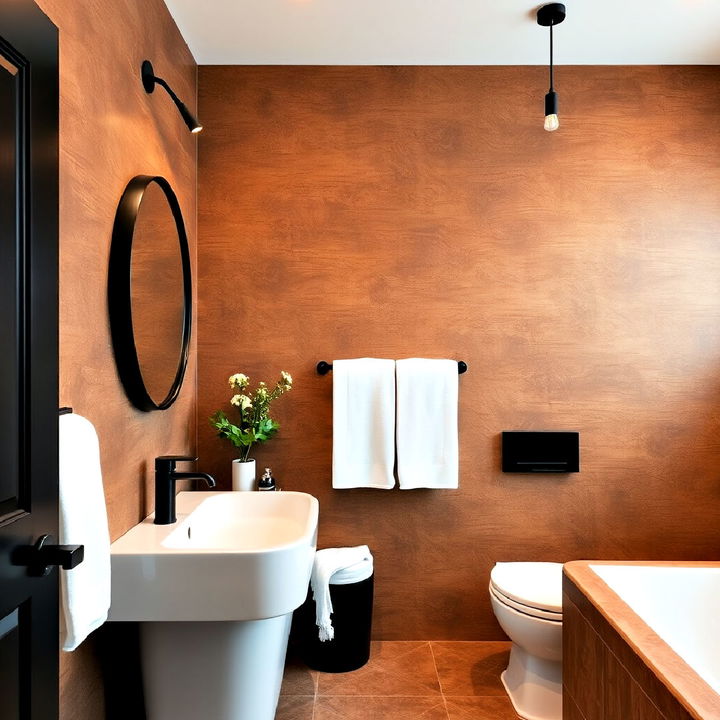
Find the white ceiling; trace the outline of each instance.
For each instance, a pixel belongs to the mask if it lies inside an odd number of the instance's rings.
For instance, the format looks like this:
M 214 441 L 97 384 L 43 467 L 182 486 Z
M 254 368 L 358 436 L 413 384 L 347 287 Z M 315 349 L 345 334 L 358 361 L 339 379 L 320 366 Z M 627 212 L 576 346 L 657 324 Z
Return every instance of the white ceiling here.
M 536 7 L 525 0 L 165 0 L 198 64 L 446 65 L 546 64 L 548 53 L 548 30 L 535 24 Z M 555 30 L 555 54 L 557 64 L 720 64 L 720 0 L 568 0 L 566 21 Z

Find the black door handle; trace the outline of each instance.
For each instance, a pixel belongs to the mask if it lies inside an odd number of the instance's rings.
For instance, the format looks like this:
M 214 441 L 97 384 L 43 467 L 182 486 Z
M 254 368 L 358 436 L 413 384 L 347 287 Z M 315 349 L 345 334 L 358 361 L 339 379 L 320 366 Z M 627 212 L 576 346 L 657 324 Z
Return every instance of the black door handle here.
M 81 563 L 84 558 L 84 545 L 52 545 L 53 540 L 52 536 L 46 534 L 41 536 L 33 546 L 19 546 L 13 551 L 11 560 L 13 565 L 26 566 L 28 575 L 34 577 L 41 577 L 47 575 L 53 566 L 59 566 L 66 570 L 72 569 Z

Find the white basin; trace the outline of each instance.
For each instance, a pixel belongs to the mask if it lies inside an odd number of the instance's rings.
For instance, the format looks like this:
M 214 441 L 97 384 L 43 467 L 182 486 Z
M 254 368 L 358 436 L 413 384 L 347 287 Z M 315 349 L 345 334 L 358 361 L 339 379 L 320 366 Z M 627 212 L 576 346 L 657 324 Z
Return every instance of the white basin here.
M 112 591 L 110 621 L 241 621 L 267 619 L 289 613 L 301 605 L 306 595 L 316 546 L 319 502 L 311 495 L 300 492 L 180 492 L 176 499 L 177 522 L 170 525 L 154 525 L 152 514 L 111 545 Z

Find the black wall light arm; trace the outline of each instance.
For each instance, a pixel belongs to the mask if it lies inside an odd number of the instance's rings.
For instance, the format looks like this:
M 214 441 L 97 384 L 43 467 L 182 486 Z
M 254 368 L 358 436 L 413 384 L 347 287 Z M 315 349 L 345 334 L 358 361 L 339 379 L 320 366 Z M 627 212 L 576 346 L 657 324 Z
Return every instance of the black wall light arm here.
M 144 89 L 149 95 L 153 92 L 156 84 L 162 86 L 167 92 L 175 104 L 189 130 L 194 133 L 200 132 L 203 127 L 171 88 L 165 80 L 155 75 L 151 62 L 147 60 L 142 62 L 141 71 L 141 77 Z

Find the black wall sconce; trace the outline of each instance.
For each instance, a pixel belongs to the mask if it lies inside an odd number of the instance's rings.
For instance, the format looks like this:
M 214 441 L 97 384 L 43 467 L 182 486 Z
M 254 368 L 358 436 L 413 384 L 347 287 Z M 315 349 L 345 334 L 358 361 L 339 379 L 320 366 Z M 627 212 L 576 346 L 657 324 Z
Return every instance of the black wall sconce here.
M 537 12 L 537 21 L 540 26 L 550 27 L 550 63 L 549 68 L 550 86 L 549 91 L 545 96 L 545 114 L 544 129 L 551 132 L 557 130 L 559 126 L 558 111 L 558 99 L 557 94 L 554 89 L 553 62 L 553 27 L 563 22 L 566 16 L 566 9 L 564 4 L 558 3 L 550 3 L 539 8 Z
M 175 104 L 189 130 L 193 133 L 198 133 L 204 128 L 193 115 L 170 87 L 166 81 L 154 74 L 153 66 L 150 61 L 146 60 L 142 62 L 141 73 L 142 83 L 146 93 L 151 94 L 154 90 L 156 84 L 162 86 L 168 93 Z

